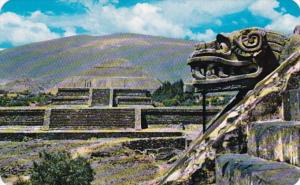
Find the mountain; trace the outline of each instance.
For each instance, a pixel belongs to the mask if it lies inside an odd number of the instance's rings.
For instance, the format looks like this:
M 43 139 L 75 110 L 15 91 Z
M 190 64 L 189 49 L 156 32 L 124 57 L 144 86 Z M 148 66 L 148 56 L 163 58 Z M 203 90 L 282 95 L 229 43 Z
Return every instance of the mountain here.
M 193 46 L 196 42 L 177 39 L 135 34 L 116 34 L 105 36 L 89 36 L 85 35 L 68 37 L 53 40 L 30 44 L 0 51 L 0 80 L 5 81 L 29 78 L 40 86 L 46 88 L 50 88 L 67 78 L 83 73 L 102 63 L 113 60 L 125 60 L 136 66 L 149 74 L 153 77 L 161 81 L 174 81 L 182 78 L 187 79 L 189 74 L 189 69 L 186 63 L 187 57 L 193 50 Z

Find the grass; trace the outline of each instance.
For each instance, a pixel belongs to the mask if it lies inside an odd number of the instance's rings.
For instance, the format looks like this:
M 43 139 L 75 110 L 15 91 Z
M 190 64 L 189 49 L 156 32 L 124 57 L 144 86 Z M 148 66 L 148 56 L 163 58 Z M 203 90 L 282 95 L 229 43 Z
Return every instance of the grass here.
M 135 151 L 125 147 L 122 144 L 131 140 L 138 140 L 136 139 L 125 138 L 111 139 L 101 139 L 94 138 L 87 140 L 74 140 L 70 141 L 66 140 L 30 140 L 19 142 L 0 142 L 0 175 L 6 179 L 16 179 L 15 176 L 26 176 L 30 175 L 30 171 L 33 161 L 39 159 L 38 153 L 43 150 L 52 151 L 69 150 L 75 157 L 80 155 L 89 158 L 93 168 L 96 172 L 95 179 L 92 184 L 95 185 L 107 184 L 124 185 L 130 185 L 139 184 L 142 182 L 153 180 L 162 173 L 160 165 L 165 165 L 165 161 L 155 161 L 152 155 L 148 155 L 141 153 L 136 153 Z M 110 156 L 98 157 L 96 154 L 100 152 L 108 152 Z

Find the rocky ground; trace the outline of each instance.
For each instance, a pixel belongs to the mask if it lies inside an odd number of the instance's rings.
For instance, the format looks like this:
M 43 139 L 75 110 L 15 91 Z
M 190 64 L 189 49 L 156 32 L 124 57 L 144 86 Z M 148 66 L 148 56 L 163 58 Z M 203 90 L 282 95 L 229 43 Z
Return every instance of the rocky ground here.
M 151 180 L 158 176 L 163 174 L 169 166 L 168 162 L 173 157 L 180 154 L 180 150 L 172 148 L 160 148 L 153 150 L 147 150 L 141 151 L 128 146 L 128 142 L 135 140 L 126 138 L 110 139 L 71 140 L 32 140 L 29 138 L 24 138 L 22 142 L 2 141 L 0 143 L 0 176 L 7 182 L 12 182 L 17 179 L 17 176 L 29 176 L 33 161 L 38 159 L 38 153 L 44 150 L 49 151 L 69 150 L 75 158 L 78 155 L 86 157 L 90 160 L 92 166 L 96 173 L 95 178 L 92 184 L 95 185 L 118 184 L 126 185 L 143 184 L 151 184 Z

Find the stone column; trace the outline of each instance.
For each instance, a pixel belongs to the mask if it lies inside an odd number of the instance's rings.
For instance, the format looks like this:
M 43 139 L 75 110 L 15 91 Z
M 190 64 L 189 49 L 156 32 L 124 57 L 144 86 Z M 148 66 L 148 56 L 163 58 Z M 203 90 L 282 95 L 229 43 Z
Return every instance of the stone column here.
M 135 108 L 135 129 L 137 130 L 141 130 L 142 128 L 142 123 L 141 122 L 142 120 L 141 115 L 142 117 L 141 108 Z
M 110 92 L 109 101 L 109 107 L 113 107 L 114 99 L 114 89 L 110 88 Z
M 89 95 L 88 106 L 91 107 L 93 106 L 93 88 L 89 88 Z
M 52 108 L 47 108 L 46 110 L 45 108 L 44 121 L 42 130 L 49 130 L 50 123 L 51 109 Z

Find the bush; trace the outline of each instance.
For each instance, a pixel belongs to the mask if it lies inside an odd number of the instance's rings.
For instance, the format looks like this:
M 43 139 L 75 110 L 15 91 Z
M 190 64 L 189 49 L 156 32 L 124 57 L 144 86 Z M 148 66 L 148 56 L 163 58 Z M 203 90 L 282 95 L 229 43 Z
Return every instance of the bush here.
M 29 93 L 29 92 L 27 93 L 20 93 L 15 96 L 11 97 L 9 97 L 6 93 L 4 96 L 0 96 L 0 106 L 28 106 L 32 103 L 39 105 L 47 105 L 51 101 L 52 95 L 50 94 L 41 93 L 37 94 Z
M 12 185 L 32 185 L 30 181 L 28 180 L 23 180 L 20 178 Z
M 72 159 L 70 153 L 64 151 L 60 152 L 50 153 L 44 151 L 39 154 L 41 159 L 39 162 L 34 162 L 31 177 L 31 181 L 33 185 L 42 185 L 40 184 L 47 185 L 90 185 L 93 180 L 94 173 L 87 159 L 81 157 L 75 158 L 77 159 Z

